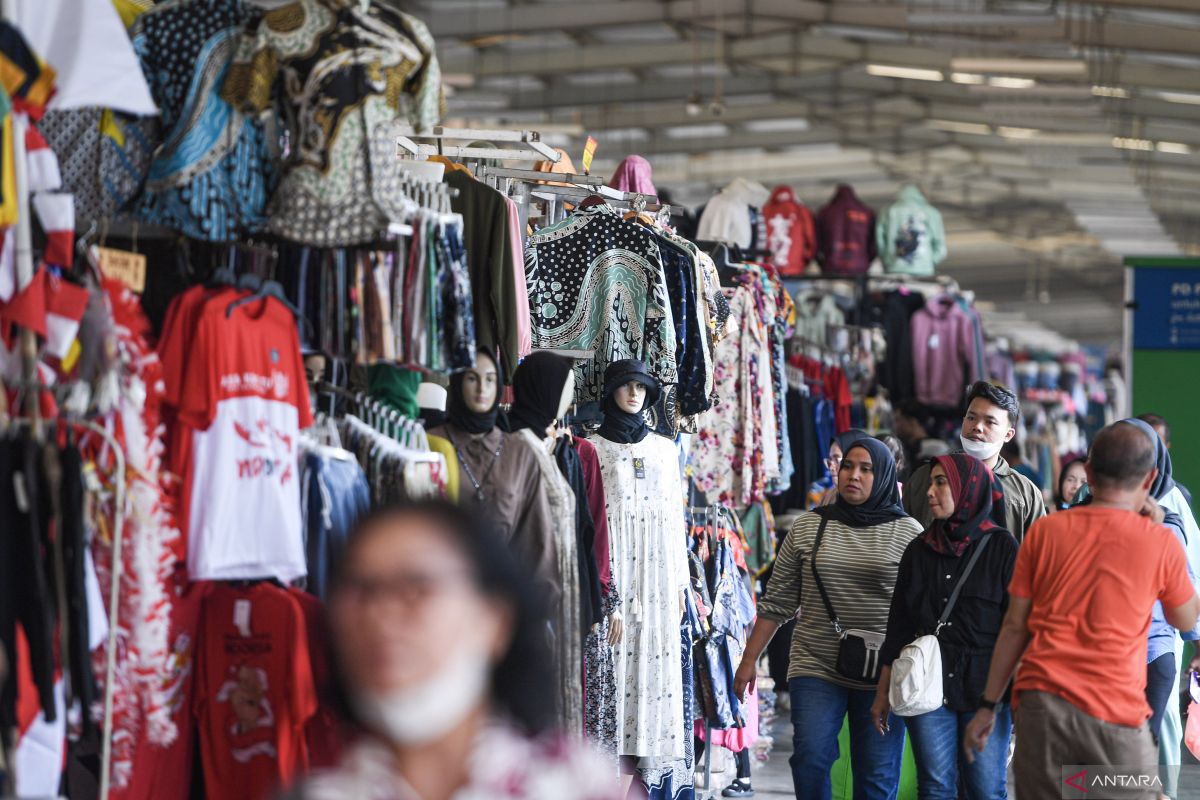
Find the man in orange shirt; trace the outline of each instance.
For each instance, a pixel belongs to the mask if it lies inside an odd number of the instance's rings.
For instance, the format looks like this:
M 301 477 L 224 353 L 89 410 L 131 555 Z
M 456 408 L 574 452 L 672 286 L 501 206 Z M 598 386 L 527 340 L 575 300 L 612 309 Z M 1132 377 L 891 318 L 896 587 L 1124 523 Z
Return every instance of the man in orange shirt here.
M 1153 443 L 1142 430 L 1124 422 L 1104 428 L 1094 441 L 1087 468 L 1093 503 L 1041 519 L 1030 530 L 1020 550 L 1009 589 L 1009 608 L 993 656 L 979 711 L 966 730 L 964 746 L 968 760 L 982 750 L 992 730 L 995 706 L 1016 671 L 1012 700 L 1016 710 L 1014 772 L 1018 798 L 1058 798 L 1072 787 L 1092 786 L 1085 772 L 1063 770 L 1072 765 L 1126 765 L 1141 774 L 1157 776 L 1157 745 L 1147 723 L 1152 712 L 1145 698 L 1147 633 L 1153 604 L 1161 599 L 1167 621 L 1177 629 L 1191 629 L 1200 615 L 1200 600 L 1189 580 L 1184 551 L 1172 533 L 1161 525 L 1163 514 L 1148 494 L 1156 474 Z M 1156 797 L 1156 789 L 1133 781 L 1117 786 L 1104 784 L 1103 797 Z

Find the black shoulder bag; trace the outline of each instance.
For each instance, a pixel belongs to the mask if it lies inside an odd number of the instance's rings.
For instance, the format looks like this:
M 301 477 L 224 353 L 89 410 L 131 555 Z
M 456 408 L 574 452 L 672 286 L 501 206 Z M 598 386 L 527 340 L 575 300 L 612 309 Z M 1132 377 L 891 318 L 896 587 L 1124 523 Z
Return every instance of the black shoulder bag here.
M 835 669 L 841 676 L 859 682 L 874 683 L 878 681 L 880 669 L 880 651 L 885 640 L 885 634 L 857 629 L 844 629 L 830 601 L 816 568 L 816 558 L 829 519 L 823 518 L 820 524 L 814 544 L 810 562 L 813 576 L 832 625 L 840 640 Z

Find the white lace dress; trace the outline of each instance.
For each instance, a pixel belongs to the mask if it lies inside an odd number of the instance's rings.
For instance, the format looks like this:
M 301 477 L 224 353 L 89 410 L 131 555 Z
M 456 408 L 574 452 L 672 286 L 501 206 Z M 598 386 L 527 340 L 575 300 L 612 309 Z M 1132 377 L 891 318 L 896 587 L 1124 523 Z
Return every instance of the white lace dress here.
M 639 757 L 639 767 L 685 758 L 685 723 L 683 719 L 680 624 L 680 594 L 689 584 L 683 487 L 676 448 L 670 440 L 652 433 L 636 444 L 617 444 L 597 435 L 589 439 L 597 451 L 604 483 L 614 583 L 622 602 L 625 632 L 614 653 L 617 694 L 618 754 Z

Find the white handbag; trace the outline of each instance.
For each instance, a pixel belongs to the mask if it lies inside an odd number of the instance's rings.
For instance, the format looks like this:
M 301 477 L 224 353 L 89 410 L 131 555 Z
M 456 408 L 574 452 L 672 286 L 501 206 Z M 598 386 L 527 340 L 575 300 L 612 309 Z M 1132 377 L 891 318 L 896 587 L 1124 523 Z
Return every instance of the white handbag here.
M 987 533 L 981 540 L 945 607 L 933 634 L 923 635 L 904 647 L 893 662 L 889 687 L 889 699 L 892 713 L 905 717 L 921 715 L 939 708 L 944 701 L 942 660 L 938 635 L 946 624 L 964 584 L 978 561 L 991 535 Z

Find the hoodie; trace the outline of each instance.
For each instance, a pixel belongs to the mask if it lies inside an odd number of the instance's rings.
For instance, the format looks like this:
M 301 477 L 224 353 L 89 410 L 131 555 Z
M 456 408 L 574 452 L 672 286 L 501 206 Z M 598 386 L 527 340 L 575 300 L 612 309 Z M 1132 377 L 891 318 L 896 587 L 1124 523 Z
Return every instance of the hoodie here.
M 782 277 L 797 277 L 802 275 L 816 252 L 816 239 L 813 214 L 797 198 L 790 187 L 780 186 L 774 189 L 769 200 L 762 210 L 767 232 L 767 247 L 772 253 L 771 259 Z
M 911 336 L 916 398 L 929 407 L 958 408 L 962 402 L 964 390 L 967 385 L 981 377 L 981 366 L 978 362 L 971 319 L 959 306 L 952 294 L 943 294 L 930 298 L 924 307 L 914 314 L 911 321 Z
M 721 242 L 747 249 L 752 246 L 753 234 L 751 219 L 751 206 L 760 207 L 769 197 L 767 190 L 759 184 L 738 177 L 711 199 L 702 213 L 697 234 L 697 240 Z
M 840 184 L 831 200 L 821 209 L 816 218 L 817 249 L 816 256 L 823 273 L 834 275 L 859 275 L 867 272 L 876 254 L 876 248 L 874 235 L 875 217 L 873 210 L 860 200 L 848 184 Z
M 947 255 L 942 216 L 925 198 L 916 187 L 910 185 L 901 190 L 895 202 L 880 215 L 876 229 L 876 243 L 879 254 L 887 273 L 920 276 L 933 276 L 936 267 Z

